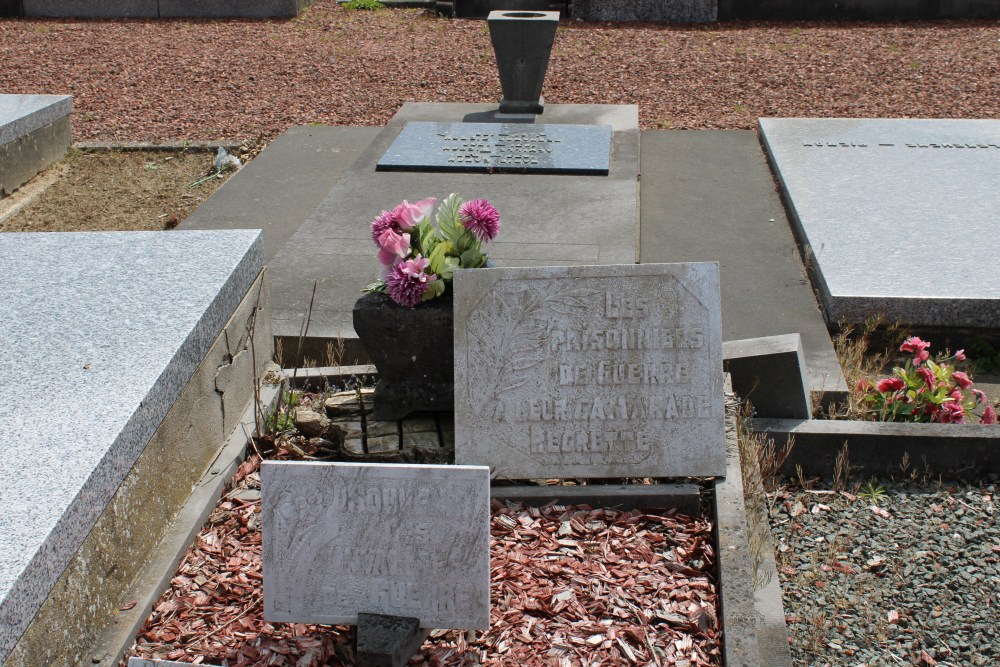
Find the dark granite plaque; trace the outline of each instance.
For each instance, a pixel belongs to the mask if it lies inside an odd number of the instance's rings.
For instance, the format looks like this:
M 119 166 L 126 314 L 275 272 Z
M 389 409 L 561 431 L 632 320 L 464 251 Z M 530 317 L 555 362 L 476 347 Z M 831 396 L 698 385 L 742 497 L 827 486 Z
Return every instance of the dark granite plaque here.
M 377 171 L 439 171 L 607 175 L 609 171 L 612 129 L 609 125 L 531 124 L 408 122 L 377 164 Z

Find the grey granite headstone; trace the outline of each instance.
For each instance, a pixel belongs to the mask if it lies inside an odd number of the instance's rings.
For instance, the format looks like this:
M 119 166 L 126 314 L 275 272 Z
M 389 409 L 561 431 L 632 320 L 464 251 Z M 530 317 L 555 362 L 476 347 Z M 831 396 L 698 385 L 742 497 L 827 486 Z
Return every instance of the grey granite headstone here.
M 719 268 L 713 263 L 460 270 L 455 277 L 455 419 L 456 462 L 489 465 L 496 476 L 514 478 L 722 476 L 725 472 L 723 386 Z
M 270 621 L 336 624 L 356 624 L 359 613 L 419 618 L 421 627 L 487 629 L 489 622 L 489 471 L 486 467 L 339 463 L 265 462 L 262 469 L 264 600 L 265 617 Z
M 612 127 L 608 125 L 474 123 L 408 122 L 375 166 L 378 171 L 457 171 L 468 172 L 608 175 L 610 164 Z
M 0 404 L 5 412 L 0 437 L 0 536 L 0 662 L 15 644 L 90 531 L 261 270 L 264 255 L 258 230 L 201 232 L 0 233 L 0 303 L 8 315 L 0 328 Z
M 761 136 L 782 186 L 801 240 L 807 248 L 829 322 L 861 322 L 872 312 L 883 312 L 890 321 L 898 319 L 911 325 L 995 327 L 1000 317 L 1000 245 L 997 241 L 997 213 L 1000 209 L 1000 120 L 826 119 L 760 119 Z

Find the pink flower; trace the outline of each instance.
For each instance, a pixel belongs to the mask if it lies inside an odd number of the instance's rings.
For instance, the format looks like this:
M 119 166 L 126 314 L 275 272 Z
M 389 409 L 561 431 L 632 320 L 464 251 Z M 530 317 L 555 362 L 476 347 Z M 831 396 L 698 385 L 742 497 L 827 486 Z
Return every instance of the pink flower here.
M 923 341 L 917 337 L 910 337 L 904 341 L 899 351 L 910 352 L 914 354 L 913 364 L 918 365 L 929 358 L 929 354 L 927 350 L 931 343 Z
M 997 424 L 997 416 L 992 406 L 987 406 L 980 421 L 980 424 L 993 425 Z
M 965 372 L 959 371 L 955 371 L 952 376 L 955 381 L 957 385 L 963 389 L 968 389 L 972 384 L 971 380 Z
M 499 232 L 500 222 L 499 212 L 486 199 L 474 199 L 462 205 L 459 211 L 460 220 L 464 227 L 470 231 L 481 241 L 489 241 L 495 238 Z
M 405 200 L 394 209 L 392 216 L 402 230 L 408 230 L 415 226 L 428 217 L 437 201 L 435 197 L 430 197 L 412 204 Z
M 895 378 L 888 378 L 881 380 L 877 383 L 876 387 L 879 392 L 884 393 L 901 390 L 905 387 L 904 381 L 900 378 L 893 377 Z
M 918 374 L 922 378 L 929 389 L 933 390 L 936 383 L 936 378 L 934 372 L 930 368 L 922 367 L 916 370 Z
M 936 416 L 936 420 L 941 423 L 963 423 L 965 416 L 964 408 L 960 403 L 953 401 L 943 403 L 941 411 Z
M 964 397 L 960 389 L 956 387 L 950 394 L 950 396 L 953 400 L 961 402 Z
M 394 264 L 397 259 L 405 258 L 410 251 L 410 234 L 406 233 L 400 234 L 390 228 L 385 230 L 379 238 L 378 243 L 380 247 L 378 254 L 379 261 L 386 266 Z
M 398 225 L 394 223 L 393 213 L 388 211 L 383 210 L 371 224 L 371 231 L 372 239 L 376 246 L 381 247 L 379 240 L 384 232 L 391 229 L 397 232 L 401 231 Z
M 954 358 L 957 361 L 962 361 L 966 360 L 966 356 L 964 353 L 964 349 L 960 349 L 962 350 L 959 350 L 955 353 Z
M 973 387 L 972 392 L 976 398 L 976 404 L 983 403 L 987 403 L 987 398 L 984 392 L 978 389 L 974 388 Z
M 397 263 L 390 270 L 386 280 L 387 290 L 391 298 L 401 306 L 412 308 L 421 302 L 423 294 L 428 288 L 428 283 L 434 281 L 437 275 L 424 273 L 430 262 L 418 255 L 416 258 Z

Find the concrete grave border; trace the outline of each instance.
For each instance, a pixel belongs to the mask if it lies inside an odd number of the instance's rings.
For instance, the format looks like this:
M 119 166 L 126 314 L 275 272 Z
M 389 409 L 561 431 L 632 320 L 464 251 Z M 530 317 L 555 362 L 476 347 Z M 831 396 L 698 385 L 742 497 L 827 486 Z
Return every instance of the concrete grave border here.
M 93 18 L 284 18 L 297 17 L 313 0 L 22 0 L 22 15 L 32 17 Z

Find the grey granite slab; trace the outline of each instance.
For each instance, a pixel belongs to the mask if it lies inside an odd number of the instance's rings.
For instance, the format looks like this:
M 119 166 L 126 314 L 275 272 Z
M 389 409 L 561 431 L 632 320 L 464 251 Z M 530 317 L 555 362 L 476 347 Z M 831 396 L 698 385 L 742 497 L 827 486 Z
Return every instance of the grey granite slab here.
M 467 199 L 488 198 L 502 214 L 499 238 L 483 247 L 499 266 L 632 263 L 636 260 L 638 245 L 638 108 L 630 105 L 548 105 L 539 123 L 612 126 L 612 159 L 608 176 L 529 174 L 500 174 L 376 171 L 375 164 L 409 121 L 484 123 L 511 122 L 498 113 L 495 104 L 406 103 L 269 264 L 275 335 L 298 336 L 311 296 L 313 280 L 318 281 L 309 337 L 355 339 L 351 311 L 363 288 L 377 277 L 379 266 L 370 233 L 370 222 L 381 212 L 404 200 L 416 201 L 431 195 L 440 199 L 455 191 Z M 572 220 L 572 233 L 567 233 L 567 221 Z
M 718 16 L 718 0 L 574 0 L 573 11 L 574 18 L 587 21 L 649 22 L 658 21 L 683 22 L 709 22 L 716 21 Z
M 1000 120 L 816 119 L 760 119 L 761 137 L 787 199 L 790 214 L 812 259 L 814 275 L 829 322 L 861 322 L 873 311 L 912 325 L 994 327 L 1000 322 L 1000 243 L 996 243 L 997 213 L 1000 208 Z
M 265 462 L 262 466 L 262 504 L 264 612 L 268 621 L 356 625 L 359 613 L 417 618 L 423 628 L 487 629 L 489 622 L 489 471 L 486 467 L 421 465 L 293 462 Z
M 0 661 L 6 656 L 83 540 L 262 268 L 263 254 L 259 230 L 236 231 L 52 233 L 0 233 L 0 304 L 6 316 L 0 331 L 0 402 L 5 412 L 0 438 L 3 463 L 0 470 L 0 560 Z
M 457 463 L 489 465 L 493 474 L 501 478 L 533 478 L 711 477 L 725 475 L 724 413 L 719 268 L 716 263 L 694 263 L 459 270 L 455 278 L 455 447 Z
M 158 0 L 22 0 L 24 16 L 58 17 L 117 18 L 121 17 L 144 18 L 157 18 L 159 14 Z
M 609 125 L 596 126 L 559 124 L 526 125 L 507 123 L 484 123 L 478 124 L 456 123 L 408 122 L 377 164 L 378 171 L 457 171 L 491 173 L 525 173 L 607 175 L 610 164 L 612 129 Z
M 54 122 L 70 114 L 73 107 L 71 95 L 34 95 L 0 94 L 0 145 L 8 143 Z

